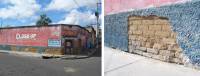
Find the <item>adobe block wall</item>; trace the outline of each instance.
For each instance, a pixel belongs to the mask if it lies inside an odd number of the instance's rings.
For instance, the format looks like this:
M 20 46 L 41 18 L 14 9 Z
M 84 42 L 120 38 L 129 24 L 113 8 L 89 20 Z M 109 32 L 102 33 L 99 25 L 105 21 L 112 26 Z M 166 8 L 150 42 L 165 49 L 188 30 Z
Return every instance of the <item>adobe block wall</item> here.
M 200 1 L 191 1 L 193 2 L 189 2 L 182 4 L 177 4 L 165 6 L 154 8 L 145 9 L 132 11 L 115 14 L 109 15 L 107 15 L 103 18 L 105 18 L 105 26 L 104 24 L 105 32 L 104 30 L 105 36 L 105 45 L 111 47 L 117 48 L 126 51 L 128 51 L 128 17 L 133 16 L 147 16 L 154 15 L 162 17 L 165 17 L 169 19 L 169 21 L 171 28 L 172 31 L 177 33 L 177 35 L 176 40 L 179 46 L 182 50 L 184 55 L 189 59 L 188 62 L 195 65 L 200 66 L 200 21 Z
M 182 63 L 183 58 L 181 54 L 182 54 L 182 50 L 181 49 L 176 42 L 176 33 L 171 30 L 170 23 L 169 23 L 167 18 L 154 16 L 133 16 L 128 18 L 130 19 L 128 20 L 129 24 L 128 28 L 129 28 L 128 32 L 129 38 L 129 51 L 130 53 L 134 53 L 148 57 L 168 62 L 181 63 L 182 65 L 183 61 Z

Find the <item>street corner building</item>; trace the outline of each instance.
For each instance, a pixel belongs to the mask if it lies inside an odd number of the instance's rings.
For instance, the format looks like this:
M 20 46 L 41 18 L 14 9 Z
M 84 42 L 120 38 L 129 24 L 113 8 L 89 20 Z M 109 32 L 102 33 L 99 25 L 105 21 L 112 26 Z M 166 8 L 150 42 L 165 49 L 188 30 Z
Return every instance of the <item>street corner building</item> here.
M 81 54 L 84 50 L 88 48 L 88 46 L 94 45 L 94 40 L 95 38 L 91 35 L 89 31 L 85 29 L 85 28 L 78 25 L 60 24 L 54 24 L 56 25 L 40 26 L 26 26 L 12 27 L 0 28 L 0 49 L 3 50 L 12 51 L 29 52 L 45 54 L 61 55 L 74 54 Z
M 158 1 L 152 0 L 105 0 L 105 17 L 104 15 L 105 20 L 104 29 L 105 45 L 111 47 L 119 49 L 128 52 L 136 54 L 167 62 L 182 64 L 198 68 L 200 67 L 200 10 L 200 1 L 196 0 L 156 0 Z

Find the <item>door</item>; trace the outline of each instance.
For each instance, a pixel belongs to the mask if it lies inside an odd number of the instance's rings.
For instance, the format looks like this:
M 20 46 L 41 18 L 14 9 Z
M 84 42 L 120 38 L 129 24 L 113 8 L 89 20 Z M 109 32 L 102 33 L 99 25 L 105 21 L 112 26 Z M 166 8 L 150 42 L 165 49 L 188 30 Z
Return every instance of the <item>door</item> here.
M 68 54 L 73 54 L 73 49 L 72 51 L 73 45 L 72 40 L 65 40 L 65 52 L 63 53 Z

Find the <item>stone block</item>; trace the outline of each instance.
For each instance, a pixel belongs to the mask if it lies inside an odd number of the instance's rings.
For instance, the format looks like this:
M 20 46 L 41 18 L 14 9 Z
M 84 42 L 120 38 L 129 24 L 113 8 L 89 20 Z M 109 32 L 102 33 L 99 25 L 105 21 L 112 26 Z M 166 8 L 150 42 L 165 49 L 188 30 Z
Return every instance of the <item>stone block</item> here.
M 171 26 L 169 25 L 162 25 L 162 31 L 172 31 L 171 28 Z
M 154 37 L 155 35 L 155 31 L 143 30 L 143 35 L 146 37 Z
M 132 41 L 136 41 L 138 36 L 134 35 L 129 35 L 129 40 L 130 38 L 129 42 L 131 40 Z
M 146 47 L 149 48 L 153 48 L 154 42 L 146 42 Z
M 142 31 L 140 30 L 136 30 L 138 31 L 133 31 L 133 33 L 131 34 L 136 35 L 141 35 L 142 33 Z
M 142 20 L 142 23 L 146 25 L 149 25 L 154 24 L 154 20 Z
M 169 35 L 171 35 L 171 38 L 175 38 L 176 40 L 177 33 L 173 32 Z
M 141 42 L 139 41 L 132 41 L 132 45 L 139 46 L 141 45 Z
M 179 44 L 171 44 L 169 45 L 168 46 L 168 50 L 181 52 L 183 50 L 177 45 Z
M 182 58 L 183 55 L 182 52 L 176 51 L 175 53 L 175 57 L 178 58 Z
M 159 54 L 163 56 L 167 56 L 174 57 L 175 53 L 174 55 L 174 52 L 167 50 L 161 50 L 160 49 Z
M 152 55 L 153 60 L 154 59 L 161 60 L 160 57 L 161 59 L 161 55 Z
M 148 30 L 148 25 L 138 25 L 138 30 Z
M 155 33 L 155 37 L 156 36 L 163 38 L 171 36 L 170 35 L 170 33 L 169 32 L 161 31 L 156 31 Z
M 132 20 L 131 23 L 132 21 L 132 25 L 141 25 L 142 24 L 142 20 Z
M 158 20 L 154 20 L 154 24 L 158 24 L 165 25 L 169 25 L 171 24 L 167 21 L 169 20 L 160 19 L 156 19 Z
M 171 57 L 170 56 L 166 56 L 160 55 L 160 58 L 158 58 L 162 61 L 170 62 Z
M 176 44 L 176 39 L 172 38 L 163 38 L 162 41 L 163 43 L 168 44 L 173 44 L 171 45 Z
M 132 33 L 134 32 L 129 30 L 128 33 L 130 35 L 134 34 Z
M 158 54 L 159 52 L 157 49 L 147 48 L 147 52 L 150 53 L 154 54 Z
M 129 27 L 129 31 L 133 31 L 138 30 L 138 25 L 130 25 Z
M 143 54 L 143 52 L 139 50 L 134 50 L 133 53 L 141 55 Z
M 139 46 L 144 47 L 146 46 L 146 42 L 142 41 L 141 40 L 141 45 Z
M 156 43 L 153 45 L 153 49 L 163 50 L 167 50 L 167 48 L 168 48 L 166 44 L 162 44 Z
M 140 51 L 146 52 L 147 50 L 147 48 L 145 47 L 138 47 L 137 50 L 142 50 Z
M 161 29 L 161 25 L 149 25 L 149 30 L 152 31 L 161 31 L 162 27 Z
M 148 41 L 146 40 L 148 39 L 142 36 L 138 36 L 136 40 L 144 42 Z

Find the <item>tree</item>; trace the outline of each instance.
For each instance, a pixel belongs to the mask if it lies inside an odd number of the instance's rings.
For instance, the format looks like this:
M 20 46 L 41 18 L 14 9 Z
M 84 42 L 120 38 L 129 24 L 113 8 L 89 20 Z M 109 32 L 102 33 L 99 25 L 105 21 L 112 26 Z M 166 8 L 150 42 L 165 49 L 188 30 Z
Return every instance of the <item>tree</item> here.
M 50 18 L 45 15 L 47 14 L 44 14 L 40 15 L 40 18 L 36 23 L 37 26 L 45 26 L 52 22 Z

